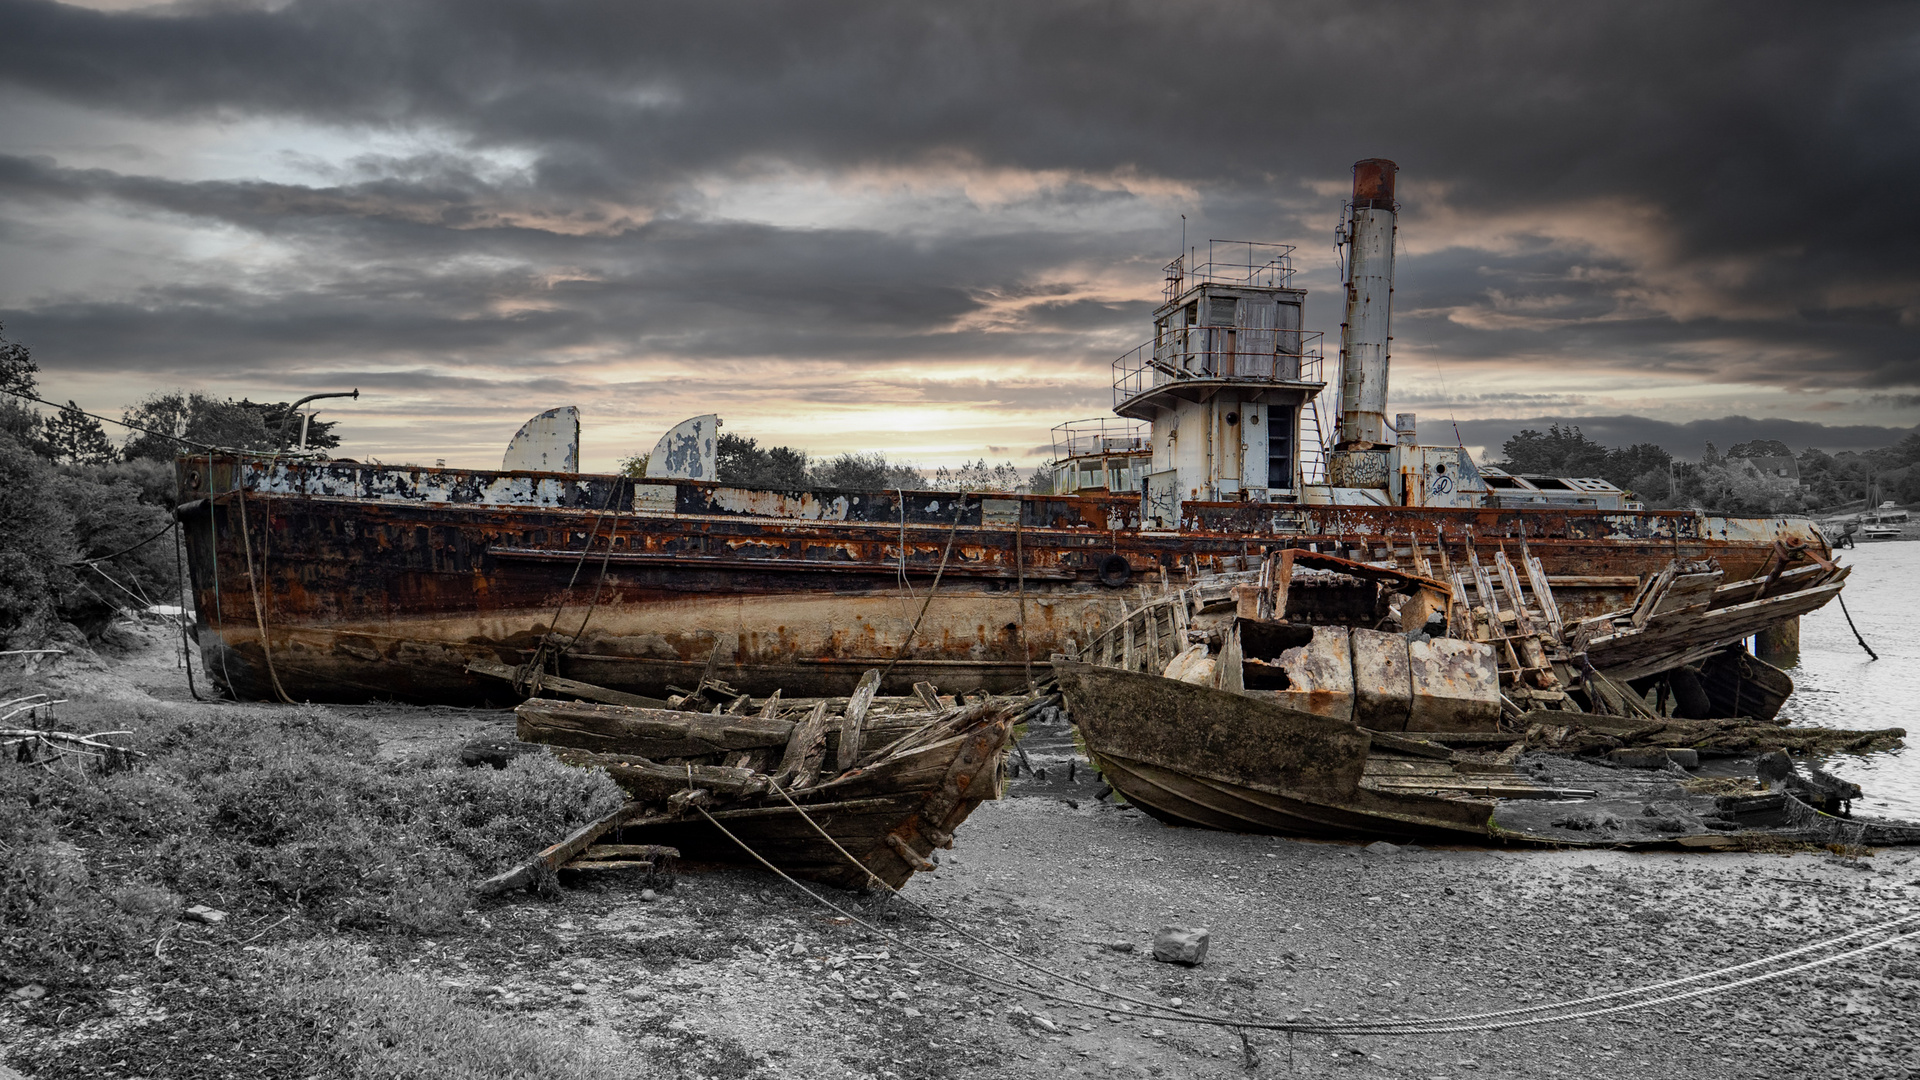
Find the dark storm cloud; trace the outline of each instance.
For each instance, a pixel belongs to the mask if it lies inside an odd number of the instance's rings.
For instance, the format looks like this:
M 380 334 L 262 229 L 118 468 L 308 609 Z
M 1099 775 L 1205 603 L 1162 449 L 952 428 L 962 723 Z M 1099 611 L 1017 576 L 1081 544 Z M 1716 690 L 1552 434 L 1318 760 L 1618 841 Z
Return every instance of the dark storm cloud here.
M 1297 234 L 1323 244 L 1340 196 L 1307 191 L 1305 181 L 1340 183 L 1354 158 L 1383 153 L 1405 166 L 1403 236 L 1428 238 L 1401 263 L 1399 340 L 1470 361 L 1527 357 L 1770 386 L 1847 385 L 1886 390 L 1920 385 L 1920 275 L 1910 257 L 1920 238 L 1910 179 L 1920 170 L 1915 9 L 1908 5 L 1702 4 L 968 4 L 959 6 L 429 2 L 293 3 L 268 12 L 221 4 L 109 15 L 35 0 L 0 0 L 0 79 L 58 100 L 150 119 L 251 117 L 442 134 L 452 149 L 428 159 L 376 162 L 331 186 L 155 179 L 14 157 L 0 162 L 0 200 L 93 199 L 238 226 L 306 246 L 342 273 L 266 295 L 158 292 L 115 303 L 66 298 L 5 314 L 8 326 L 89 364 L 171 353 L 180 364 L 318 357 L 329 349 L 500 355 L 615 342 L 687 355 L 945 359 L 1052 351 L 1098 375 L 1097 340 L 1142 331 L 1141 306 L 1068 298 L 1027 307 L 1010 332 L 951 329 L 1016 294 L 1036 268 L 1109 264 L 1172 244 L 1099 224 L 1014 235 L 747 226 L 702 221 L 701 176 L 756 177 L 773 168 L 949 170 L 958 164 L 1170 179 L 1193 187 L 1195 236 Z M 1605 214 L 1569 231 L 1524 225 L 1599 207 L 1650 215 L 1649 242 L 1612 248 Z M 1044 198 L 1062 216 L 1116 197 L 1071 178 Z M 1472 228 L 1512 217 L 1510 249 L 1489 254 Z M 530 166 L 502 178 L 482 158 L 501 149 L 529 155 Z M 441 264 L 483 256 L 515 266 L 489 275 Z M 1308 317 L 1329 331 L 1339 318 L 1322 291 Z M 584 267 L 582 279 L 542 283 L 551 267 Z
M 1553 424 L 1577 426 L 1583 434 L 1606 445 L 1619 447 L 1653 442 L 1683 459 L 1698 459 L 1710 442 L 1722 453 L 1738 443 L 1762 439 L 1780 440 L 1797 452 L 1813 447 L 1831 453 L 1847 450 L 1862 451 L 1893 445 L 1920 429 L 1868 425 L 1832 425 L 1777 418 L 1754 419 L 1738 415 L 1676 424 L 1629 415 L 1570 418 L 1537 417 L 1530 419 L 1457 421 L 1462 442 L 1486 446 L 1489 460 L 1500 460 L 1503 443 L 1525 428 L 1544 432 Z

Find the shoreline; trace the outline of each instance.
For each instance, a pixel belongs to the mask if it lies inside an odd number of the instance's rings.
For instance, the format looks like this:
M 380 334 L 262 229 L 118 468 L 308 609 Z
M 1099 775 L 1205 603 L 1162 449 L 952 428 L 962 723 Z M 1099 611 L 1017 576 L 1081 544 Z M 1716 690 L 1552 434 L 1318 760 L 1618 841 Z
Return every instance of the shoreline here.
M 1725 995 L 1612 1017 L 1503 1032 L 1393 1038 L 1288 1036 L 1140 1019 L 1124 1008 L 1075 1008 L 984 985 L 846 923 L 770 875 L 733 866 L 687 865 L 674 888 L 645 899 L 640 883 L 615 879 L 570 885 L 558 904 L 525 897 L 471 903 L 457 930 L 429 935 L 332 930 L 245 911 L 243 926 L 178 925 L 166 950 L 172 965 L 150 965 L 116 988 L 103 1015 L 68 1026 L 6 996 L 0 1006 L 0 1061 L 30 1076 L 218 1075 L 266 1046 L 235 1049 L 230 1023 L 265 1034 L 274 1000 L 263 985 L 402 986 L 441 1015 L 582 1055 L 570 1075 L 656 1077 L 1420 1077 L 1593 1077 L 1920 1076 L 1920 943 L 1907 942 L 1856 960 Z M 1072 784 L 1058 771 L 1066 752 L 1027 744 L 1048 781 L 1018 780 L 963 825 L 937 873 L 917 875 L 904 894 L 984 938 L 1061 972 L 1138 996 L 1231 1015 L 1343 1017 L 1490 1012 L 1639 986 L 1736 963 L 1920 910 L 1920 849 L 1887 850 L 1860 860 L 1822 854 L 1687 853 L 1356 846 L 1175 828 L 1093 796 L 1099 784 L 1083 762 Z M 37 676 L 136 726 L 193 711 L 271 715 L 290 707 L 192 703 L 164 637 L 96 666 L 75 658 Z M 442 759 L 475 736 L 511 733 L 511 714 L 404 706 L 312 707 L 377 737 L 382 761 Z M 895 902 L 821 889 L 824 895 L 910 942 L 992 972 L 1012 965 Z M 1189 970 L 1151 960 L 1151 933 L 1163 924 L 1209 927 L 1213 944 L 1204 965 Z M 181 1058 L 175 1073 L 114 1066 L 149 1052 L 163 1033 L 219 1060 Z M 346 1029 L 300 1046 L 337 1046 Z M 298 1075 L 337 1075 L 312 1062 Z

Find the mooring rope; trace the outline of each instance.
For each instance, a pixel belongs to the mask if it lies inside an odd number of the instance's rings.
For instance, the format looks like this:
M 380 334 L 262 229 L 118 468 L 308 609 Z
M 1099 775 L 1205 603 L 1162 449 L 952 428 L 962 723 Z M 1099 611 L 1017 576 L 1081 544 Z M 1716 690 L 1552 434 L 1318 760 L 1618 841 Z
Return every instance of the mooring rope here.
M 272 687 L 283 703 L 296 704 L 281 684 L 273 661 L 259 579 L 266 574 L 268 538 L 270 534 L 270 515 L 266 527 L 268 532 L 264 534 L 259 575 L 254 571 L 246 509 L 244 476 L 236 475 L 236 488 L 248 581 L 265 661 L 269 674 Z
M 938 588 L 950 558 L 966 505 L 966 493 L 962 492 L 958 496 L 954 520 L 939 566 L 919 611 L 900 648 L 882 671 L 879 685 L 883 686 L 886 677 L 910 649 L 913 641 Z
M 1920 920 L 1920 912 L 1748 962 L 1646 986 L 1561 1002 L 1493 1012 L 1429 1018 L 1359 1020 L 1316 1023 L 1238 1019 L 1174 1007 L 1102 988 L 1045 967 L 978 938 L 916 902 L 906 900 L 919 911 L 971 941 L 1000 954 L 1037 973 L 1151 1010 L 1138 1018 L 1235 1028 L 1329 1035 L 1426 1035 L 1500 1030 L 1606 1016 L 1680 1002 L 1777 979 L 1845 960 L 1920 937 L 1919 929 L 1830 956 L 1731 982 L 1599 1009 L 1565 1013 L 1566 1009 L 1652 993 L 1773 963 Z M 695 807 L 705 819 L 757 862 L 812 899 L 890 942 L 975 978 L 1019 992 L 1078 1007 L 1108 1010 L 1107 1004 L 1081 1000 L 989 973 L 948 959 L 879 928 L 806 887 L 754 850 L 700 807 Z M 832 846 L 895 897 L 906 899 L 898 890 L 888 886 L 828 835 Z M 826 832 L 782 790 L 781 794 L 817 832 Z

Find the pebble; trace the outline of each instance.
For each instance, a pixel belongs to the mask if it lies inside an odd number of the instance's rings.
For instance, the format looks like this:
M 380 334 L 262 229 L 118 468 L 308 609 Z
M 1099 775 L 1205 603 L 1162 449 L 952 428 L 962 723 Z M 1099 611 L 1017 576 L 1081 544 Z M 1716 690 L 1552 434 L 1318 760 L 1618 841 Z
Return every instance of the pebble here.
M 570 987 L 571 992 L 575 994 L 584 994 L 588 992 L 588 987 L 586 983 L 582 982 L 573 982 Z
M 652 902 L 658 899 L 657 893 L 651 889 L 643 889 L 639 898 L 642 902 Z
M 1189 966 L 1198 966 L 1204 962 L 1210 945 L 1210 933 L 1208 929 L 1165 926 L 1155 933 L 1153 944 L 1153 958 L 1158 961 Z
M 182 914 L 182 919 L 213 925 L 224 923 L 228 917 L 227 913 L 204 905 L 195 905 L 186 909 Z

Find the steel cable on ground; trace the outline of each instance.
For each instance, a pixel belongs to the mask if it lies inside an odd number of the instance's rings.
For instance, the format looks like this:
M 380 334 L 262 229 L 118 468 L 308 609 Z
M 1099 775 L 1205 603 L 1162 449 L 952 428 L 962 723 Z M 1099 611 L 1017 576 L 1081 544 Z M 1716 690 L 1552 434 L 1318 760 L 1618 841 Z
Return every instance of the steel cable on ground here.
M 1439 1024 L 1454 1024 L 1523 1016 L 1580 1007 L 1611 1000 L 1648 994 L 1769 964 L 1920 920 L 1920 913 L 1913 913 L 1879 924 L 1747 962 L 1645 986 L 1615 991 L 1566 1001 L 1493 1012 L 1401 1020 L 1373 1021 L 1335 1021 L 1322 1028 L 1363 1028 L 1370 1032 L 1384 1027 L 1415 1027 Z M 876 876 L 848 852 L 777 784 L 773 787 L 817 833 L 874 882 L 927 917 L 968 940 L 1042 974 L 1117 999 L 1197 1021 L 1210 1015 L 1181 1009 L 1106 989 L 1045 967 L 983 939 L 905 895 Z
M 1920 929 L 1828 957 L 1725 984 L 1585 1012 L 1527 1016 L 1487 1023 L 1462 1023 L 1463 1018 L 1436 1018 L 1420 1021 L 1337 1022 L 1322 1023 L 1244 1020 L 1178 1009 L 1091 986 L 1108 997 L 1143 1005 L 1154 1011 L 1136 1015 L 1139 1019 L 1201 1024 L 1232 1028 L 1326 1035 L 1425 1035 L 1499 1030 L 1624 1013 L 1728 991 L 1834 963 L 1919 937 Z M 1111 1011 L 1105 1003 L 1081 1000 L 967 966 L 896 936 L 812 891 L 770 862 L 700 807 L 694 807 L 707 822 L 765 868 L 817 902 L 897 946 L 925 956 L 949 968 L 991 984 L 1075 1007 Z M 1907 922 L 1920 915 L 1911 915 L 1794 951 L 1805 952 Z M 1795 953 L 1790 953 L 1692 977 L 1691 981 L 1772 961 Z M 1569 1002 L 1523 1010 L 1508 1010 L 1506 1014 L 1569 1008 Z M 1046 972 L 1073 985 L 1087 986 L 1074 979 Z M 1649 992 L 1645 990 L 1616 992 L 1612 997 Z M 1020 957 L 1014 958 L 1023 965 L 1047 972 Z

